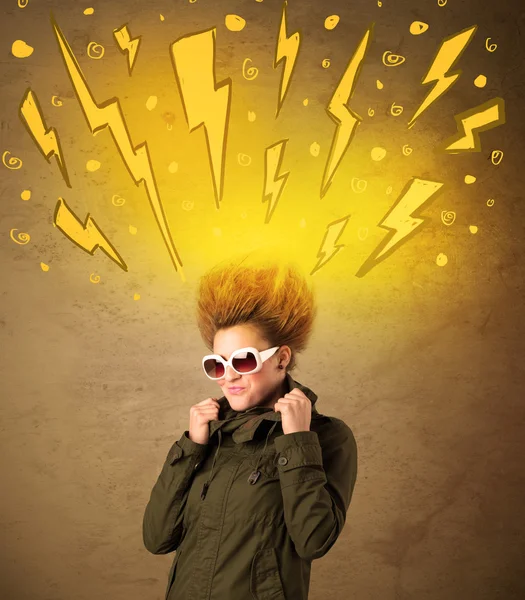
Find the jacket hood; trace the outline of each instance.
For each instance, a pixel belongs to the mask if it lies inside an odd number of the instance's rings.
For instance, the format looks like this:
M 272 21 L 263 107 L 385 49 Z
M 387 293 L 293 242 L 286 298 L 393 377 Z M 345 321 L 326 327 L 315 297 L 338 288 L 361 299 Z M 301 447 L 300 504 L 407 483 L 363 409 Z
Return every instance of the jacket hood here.
M 232 433 L 233 442 L 240 443 L 253 439 L 256 430 L 263 420 L 280 422 L 282 416 L 280 411 L 274 411 L 273 407 L 262 407 L 256 406 L 243 411 L 235 411 L 231 407 L 225 395 L 218 399 L 219 407 L 219 419 L 210 421 L 209 424 L 209 431 L 210 439 L 218 429 L 226 433 Z M 315 405 L 318 397 L 311 389 L 295 380 L 289 373 L 286 373 L 286 393 L 297 387 L 310 399 L 312 406 L 312 416 L 319 414 Z
M 249 484 L 255 484 L 261 474 L 257 467 L 266 449 L 269 437 L 281 420 L 281 411 L 275 411 L 273 407 L 262 407 L 256 406 L 243 411 L 235 411 L 231 407 L 225 395 L 218 400 L 219 406 L 219 419 L 209 421 L 209 441 L 217 431 L 219 440 L 212 464 L 210 476 L 203 486 L 200 498 L 204 499 L 213 476 L 214 467 L 219 454 L 223 432 L 232 434 L 232 438 L 235 443 L 240 443 L 252 440 L 259 425 L 265 420 L 275 421 L 267 433 L 264 446 L 259 452 L 259 457 L 255 469 L 251 474 L 248 480 Z M 312 419 L 319 415 L 315 405 L 318 396 L 310 389 L 292 378 L 290 374 L 286 373 L 285 382 L 286 380 L 287 393 L 297 387 L 310 399 L 312 407 Z

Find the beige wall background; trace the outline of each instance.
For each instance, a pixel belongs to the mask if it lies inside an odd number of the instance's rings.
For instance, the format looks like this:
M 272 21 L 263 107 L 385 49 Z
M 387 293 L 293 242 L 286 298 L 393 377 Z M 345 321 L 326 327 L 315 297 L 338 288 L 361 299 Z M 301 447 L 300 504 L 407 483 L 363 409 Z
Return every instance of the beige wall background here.
M 206 352 L 193 317 L 197 277 L 248 239 L 254 247 L 269 239 L 306 256 L 312 269 L 328 221 L 355 213 L 341 241 L 346 247 L 314 275 L 320 311 L 309 347 L 299 358 L 294 378 L 317 392 L 319 412 L 341 418 L 352 428 L 359 446 L 359 475 L 344 530 L 330 553 L 313 564 L 310 599 L 355 600 L 511 600 L 525 597 L 525 469 L 524 317 L 523 98 L 523 8 L 520 1 L 449 0 L 446 5 L 408 1 L 288 2 L 289 33 L 301 27 L 305 41 L 298 70 L 278 122 L 273 121 L 280 71 L 271 67 L 282 7 L 280 2 L 43 2 L 29 1 L 24 9 L 12 1 L 1 3 L 1 148 L 24 162 L 16 171 L 0 165 L 1 354 L 0 507 L 1 538 L 0 597 L 15 600 L 162 599 L 172 556 L 152 556 L 142 545 L 142 515 L 169 447 L 188 426 L 190 406 L 218 391 L 201 373 L 200 359 Z M 242 130 L 232 132 L 223 210 L 216 212 L 202 132 L 188 133 L 167 54 L 168 44 L 179 36 L 217 25 L 218 78 L 231 77 L 240 90 L 232 111 L 248 109 L 259 95 L 256 175 L 246 175 L 235 162 Z M 57 49 L 49 17 L 51 10 L 68 38 L 99 102 L 114 96 L 121 98 L 135 144 L 152 138 L 151 151 L 184 264 L 185 284 L 174 270 L 142 189 L 134 186 L 107 131 L 93 137 L 83 118 Z M 365 165 L 372 146 L 394 147 L 407 132 L 388 118 L 388 106 L 397 99 L 411 115 L 426 93 L 421 80 L 443 38 L 477 23 L 476 41 L 457 63 L 464 73 L 453 89 L 428 110 L 414 139 L 420 162 L 386 164 L 382 172 Z M 355 95 L 356 111 L 364 117 L 374 97 L 379 120 L 362 125 L 328 195 L 320 201 L 318 187 L 335 127 L 323 111 L 350 57 L 370 22 L 376 22 L 375 41 Z M 446 181 L 448 191 L 424 213 L 432 219 L 421 232 L 361 279 L 354 274 L 386 233 L 377 225 L 411 175 Z M 434 146 L 456 132 L 453 115 L 498 95 L 506 101 L 507 125 L 482 133 L 483 152 L 450 158 L 432 152 Z M 64 196 L 83 222 L 89 212 L 123 255 L 130 270 L 124 271 L 99 250 L 91 257 L 52 226 L 57 197 Z M 18 117 L 18 107 L 28 85 L 40 96 L 47 121 L 59 131 L 74 188 L 66 188 L 54 159 L 46 163 Z M 261 228 L 266 208 L 261 202 L 263 148 L 284 136 L 290 138 L 290 192 L 267 229 Z M 112 38 L 112 30 L 125 24 L 144 39 L 132 79 Z M 254 28 L 253 38 L 235 38 L 223 25 L 227 13 L 242 15 Z M 407 56 L 406 69 L 391 70 L 380 63 L 386 49 Z M 261 70 L 248 92 L 240 67 L 248 55 Z M 322 152 L 311 181 L 297 174 L 312 170 L 308 146 L 318 139 Z M 307 95 L 317 111 L 310 121 L 295 120 L 294 112 Z M 431 24 L 419 48 L 407 28 L 416 19 Z M 167 128 L 161 117 L 167 110 L 176 114 L 175 138 L 157 143 Z M 13 57 L 10 46 L 18 38 L 36 48 L 26 60 Z M 350 179 L 358 175 L 369 180 L 370 196 L 351 195 Z M 85 46 L 94 39 L 106 47 L 104 60 L 88 59 Z M 342 17 L 328 45 L 323 20 L 333 13 Z M 151 93 L 159 95 L 159 112 L 147 121 L 144 104 Z M 95 157 L 112 168 L 89 176 L 83 165 Z M 201 152 L 200 168 L 184 168 L 184 153 Z M 384 102 L 373 96 L 377 78 L 391 86 Z M 29 244 L 17 244 L 9 233 L 14 228 L 32 235 Z M 356 230 L 367 223 L 371 238 L 358 247 Z M 173 179 L 167 168 L 173 159 L 181 162 L 181 179 Z M 457 212 L 454 228 L 441 223 L 441 211 Z M 254 202 L 236 182 L 254 179 Z M 496 169 L 489 158 L 492 149 L 504 150 L 504 159 Z M 478 91 L 471 82 L 482 72 L 489 79 L 486 88 Z M 333 71 L 310 67 L 330 55 Z M 110 197 L 117 193 L 127 199 L 119 214 Z M 463 185 L 468 172 L 478 174 L 478 187 Z M 314 230 L 299 229 L 303 208 Z M 180 207 L 190 193 L 195 203 L 193 212 Z M 440 251 L 449 257 L 445 268 L 435 266 Z M 484 45 L 489 36 L 499 49 L 489 54 Z M 63 98 L 60 110 L 49 103 L 53 94 Z M 259 228 L 252 238 L 248 224 L 253 216 Z M 242 205 L 250 212 L 248 221 L 238 220 Z M 139 237 L 129 236 L 128 223 L 139 228 Z M 391 176 L 393 196 L 383 193 Z M 32 191 L 30 201 L 20 199 L 25 189 Z M 382 187 L 381 197 L 373 191 L 376 179 Z M 359 220 L 364 205 L 372 211 Z

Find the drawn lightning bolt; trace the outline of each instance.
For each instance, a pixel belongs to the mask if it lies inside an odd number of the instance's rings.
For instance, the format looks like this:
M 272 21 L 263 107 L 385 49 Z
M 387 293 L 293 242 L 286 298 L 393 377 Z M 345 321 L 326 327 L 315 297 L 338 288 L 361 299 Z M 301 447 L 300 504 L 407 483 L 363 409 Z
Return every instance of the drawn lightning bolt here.
M 503 98 L 498 97 L 490 100 L 478 106 L 468 110 L 455 116 L 458 130 L 457 134 L 445 142 L 442 151 L 453 154 L 467 152 L 481 152 L 481 141 L 479 133 L 493 128 L 506 122 L 505 109 L 505 104 Z
M 141 36 L 132 39 L 127 25 L 127 23 L 118 29 L 113 29 L 113 34 L 116 42 L 121 52 L 127 56 L 128 62 L 128 70 L 129 76 L 131 76 L 134 65 L 138 55 L 138 51 L 141 41 Z
M 301 37 L 299 30 L 289 36 L 287 35 L 286 18 L 286 13 L 287 1 L 285 0 L 283 7 L 282 16 L 276 49 L 274 63 L 274 70 L 282 60 L 284 63 L 279 90 L 278 106 L 276 111 L 275 118 L 277 118 L 286 97 L 293 72 L 298 55 Z
M 181 96 L 186 119 L 191 133 L 202 124 L 205 132 L 209 158 L 212 171 L 216 208 L 219 209 L 223 194 L 225 153 L 231 101 L 231 79 L 227 78 L 219 83 L 215 83 L 215 49 L 216 27 L 205 31 L 185 36 L 172 43 L 170 50 L 175 75 Z
M 331 146 L 321 185 L 321 199 L 325 195 L 331 185 L 334 174 L 346 150 L 354 137 L 357 127 L 362 118 L 353 111 L 347 104 L 351 98 L 361 70 L 363 61 L 371 40 L 374 24 L 372 24 L 365 34 L 349 63 L 332 97 L 326 110 L 331 119 L 336 123 L 337 127 Z
M 72 188 L 69 178 L 62 151 L 58 134 L 54 127 L 48 128 L 46 125 L 40 104 L 36 94 L 28 87 L 19 107 L 19 115 L 21 119 L 38 148 L 49 164 L 52 156 L 55 156 L 63 178 L 69 188 Z
M 84 251 L 94 256 L 95 251 L 99 248 L 112 260 L 125 271 L 128 272 L 128 267 L 123 259 L 96 223 L 94 219 L 88 213 L 84 223 L 81 222 L 66 203 L 64 199 L 59 197 L 55 210 L 53 225 L 60 229 L 68 238 Z
M 62 32 L 51 14 L 51 20 L 64 62 L 82 110 L 93 135 L 105 128 L 109 128 L 118 150 L 137 187 L 143 180 L 152 210 L 175 268 L 179 272 L 183 282 L 186 281 L 182 268 L 182 263 L 173 242 L 160 199 L 146 141 L 134 148 L 130 137 L 118 98 L 113 98 L 100 105 L 95 102 L 76 58 Z
M 417 218 L 420 216 L 413 213 L 421 209 L 437 196 L 438 191 L 442 188 L 443 183 L 420 179 L 413 177 L 402 191 L 397 201 L 378 226 L 390 230 L 388 234 L 359 270 L 356 276 L 361 277 L 367 273 L 376 265 L 384 260 L 398 248 L 402 242 L 406 242 L 415 234 L 417 230 L 427 219 Z
M 443 40 L 441 45 L 426 75 L 421 82 L 424 86 L 432 82 L 436 82 L 435 86 L 431 89 L 408 123 L 409 128 L 413 126 L 418 117 L 446 92 L 457 80 L 463 71 L 458 70 L 453 73 L 448 73 L 454 64 L 463 53 L 473 37 L 477 29 L 477 26 L 472 26 Z
M 282 140 L 267 148 L 265 152 L 264 192 L 263 197 L 263 202 L 267 201 L 269 202 L 265 220 L 265 224 L 269 223 L 288 178 L 290 172 L 281 173 L 279 176 L 287 140 Z
M 318 262 L 310 273 L 311 276 L 330 261 L 345 245 L 343 244 L 337 244 L 337 242 L 349 221 L 350 215 L 347 216 L 328 224 L 317 255 Z

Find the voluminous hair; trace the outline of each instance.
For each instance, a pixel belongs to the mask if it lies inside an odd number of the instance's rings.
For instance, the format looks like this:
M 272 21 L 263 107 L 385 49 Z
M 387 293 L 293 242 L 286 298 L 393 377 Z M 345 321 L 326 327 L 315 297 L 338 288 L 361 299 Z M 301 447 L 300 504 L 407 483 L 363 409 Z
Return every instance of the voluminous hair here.
M 284 263 L 278 259 L 252 253 L 241 259 L 233 259 L 217 264 L 200 278 L 197 302 L 197 324 L 202 338 L 207 348 L 212 352 L 215 335 L 219 330 L 245 324 L 256 328 L 258 332 L 268 343 L 269 347 L 287 345 L 291 350 L 291 358 L 286 368 L 288 372 L 296 367 L 296 353 L 304 350 L 310 337 L 317 312 L 314 295 L 314 288 L 309 286 L 305 277 L 297 266 L 290 262 Z

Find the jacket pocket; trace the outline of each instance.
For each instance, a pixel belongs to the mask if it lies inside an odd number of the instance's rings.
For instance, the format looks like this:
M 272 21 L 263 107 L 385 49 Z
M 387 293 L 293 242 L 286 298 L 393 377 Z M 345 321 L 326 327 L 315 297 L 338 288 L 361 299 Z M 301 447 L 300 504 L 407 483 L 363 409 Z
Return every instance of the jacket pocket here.
M 172 565 L 169 572 L 168 579 L 168 584 L 165 595 L 165 600 L 167 600 L 169 593 L 174 581 L 176 573 L 176 566 L 181 553 L 181 548 L 179 547 L 173 560 Z
M 252 597 L 256 600 L 286 600 L 282 585 L 276 553 L 274 548 L 268 548 L 257 551 L 252 561 L 250 580 L 250 590 Z

